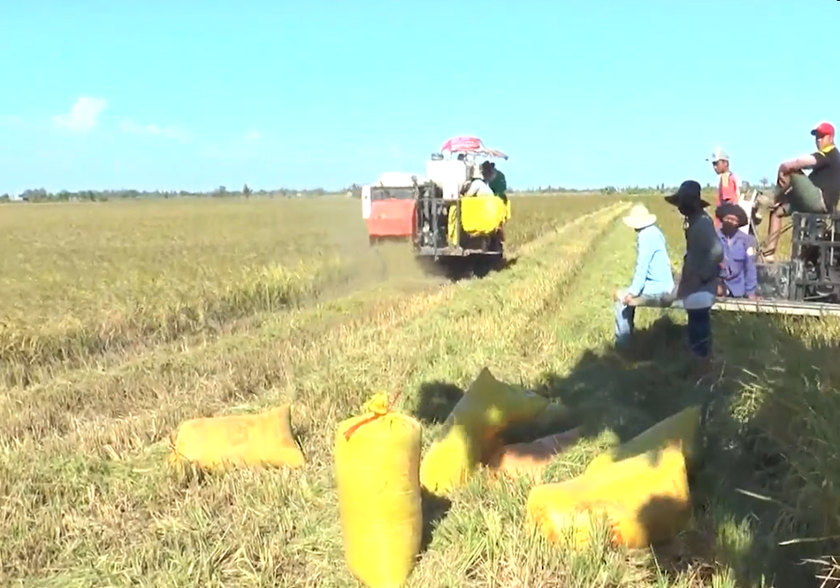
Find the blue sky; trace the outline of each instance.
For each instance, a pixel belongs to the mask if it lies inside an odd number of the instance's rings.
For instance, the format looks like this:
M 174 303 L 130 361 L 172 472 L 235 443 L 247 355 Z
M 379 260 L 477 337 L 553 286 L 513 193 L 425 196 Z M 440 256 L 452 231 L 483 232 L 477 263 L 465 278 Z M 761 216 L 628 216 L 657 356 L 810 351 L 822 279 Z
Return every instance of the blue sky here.
M 217 187 L 338 187 L 375 180 L 383 171 L 424 171 L 427 157 L 452 135 L 475 135 L 511 156 L 502 168 L 512 186 L 561 185 L 575 187 L 714 181 L 706 156 L 719 144 L 733 157 L 733 169 L 749 181 L 772 175 L 780 160 L 812 149 L 809 129 L 822 119 L 837 121 L 840 79 L 815 43 L 819 23 L 838 22 L 838 3 L 701 0 L 574 1 L 568 0 L 353 1 L 327 0 L 167 0 L 2 0 L 3 27 L 0 37 L 0 192 L 16 193 L 30 187 L 65 188 L 211 189 Z M 825 33 L 833 49 L 837 26 Z

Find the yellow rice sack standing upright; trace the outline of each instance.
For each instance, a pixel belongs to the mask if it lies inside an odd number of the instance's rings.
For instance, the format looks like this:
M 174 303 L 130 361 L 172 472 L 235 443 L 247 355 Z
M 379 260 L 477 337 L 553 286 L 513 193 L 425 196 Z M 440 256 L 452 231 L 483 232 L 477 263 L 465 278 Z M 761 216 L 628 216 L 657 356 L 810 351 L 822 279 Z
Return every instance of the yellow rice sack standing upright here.
M 257 414 L 231 415 L 188 420 L 182 423 L 172 444 L 173 448 L 169 458 L 171 465 L 185 460 L 201 467 L 211 469 L 228 465 L 241 466 L 261 466 L 298 468 L 305 465 L 305 458 L 292 433 L 290 404 L 284 404 L 269 411 Z
M 615 462 L 646 453 L 663 449 L 668 446 L 678 444 L 682 449 L 689 470 L 693 466 L 696 459 L 699 429 L 701 416 L 700 411 L 700 406 L 695 405 L 687 408 L 661 421 L 632 439 L 593 459 L 585 471 L 586 476 L 596 474 L 606 469 Z
M 532 488 L 527 501 L 527 521 L 538 528 L 550 541 L 562 541 L 568 534 L 573 546 L 580 548 L 592 542 L 593 521 L 606 516 L 612 542 L 633 549 L 670 540 L 688 525 L 691 518 L 691 505 L 684 457 L 678 444 L 666 448 L 653 460 L 651 455 L 643 454 L 615 463 L 596 476 L 583 475 L 565 482 L 540 485 Z
M 370 588 L 395 588 L 403 585 L 412 571 L 421 546 L 423 518 L 419 474 L 422 428 L 418 421 L 406 415 L 390 412 L 387 395 L 381 394 L 373 397 L 365 406 L 367 414 L 345 420 L 338 425 L 335 441 L 335 465 L 342 533 L 346 562 L 354 576 Z
M 536 418 L 550 404 L 548 399 L 521 387 L 498 381 L 485 366 L 445 420 L 442 436 L 432 444 L 422 461 L 420 469 L 420 478 L 422 486 L 435 495 L 443 496 L 464 483 L 482 461 L 489 458 L 502 445 L 500 434 L 506 427 Z

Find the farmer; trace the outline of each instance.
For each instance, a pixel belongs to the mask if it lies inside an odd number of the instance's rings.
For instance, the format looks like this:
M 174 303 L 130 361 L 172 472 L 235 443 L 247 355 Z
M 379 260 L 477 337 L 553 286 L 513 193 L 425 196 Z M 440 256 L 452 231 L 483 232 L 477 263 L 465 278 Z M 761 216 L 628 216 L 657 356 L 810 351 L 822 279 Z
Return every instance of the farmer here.
M 660 297 L 671 293 L 675 287 L 664 236 L 660 229 L 656 226 L 656 217 L 643 205 L 635 205 L 623 220 L 625 224 L 636 232 L 637 252 L 634 277 L 629 287 L 618 291 L 615 296 L 615 310 L 616 324 L 615 333 L 617 346 L 625 346 L 629 341 L 634 330 L 635 307 L 628 305 L 632 298 L 641 296 L 650 297 Z
M 701 198 L 701 187 L 698 182 L 690 180 L 682 183 L 677 192 L 665 198 L 667 202 L 677 207 L 679 211 L 685 218 L 686 251 L 680 279 L 676 289 L 676 298 L 681 300 L 688 316 L 688 341 L 695 360 L 695 366 L 699 372 L 704 372 L 711 366 L 711 309 L 715 300 L 719 279 L 720 265 L 723 260 L 723 248 L 712 220 L 704 210 L 710 204 Z
M 475 196 L 493 196 L 494 192 L 493 191 L 485 180 L 481 171 L 477 167 L 473 167 L 472 180 L 470 184 L 464 186 L 464 196 L 468 197 Z
M 726 202 L 737 204 L 739 200 L 740 186 L 740 181 L 737 175 L 730 171 L 730 158 L 722 149 L 717 148 L 713 153 L 709 160 L 712 164 L 714 170 L 719 177 L 718 195 L 716 205 L 718 207 Z M 716 218 L 715 226 L 720 229 L 720 223 Z
M 835 145 L 835 130 L 833 125 L 823 121 L 810 132 L 815 137 L 816 151 L 782 163 L 778 170 L 778 176 L 764 256 L 767 261 L 772 262 L 781 232 L 783 218 L 794 212 L 811 213 L 833 213 L 840 198 L 840 155 Z M 811 169 L 810 175 L 804 175 L 803 169 Z
M 503 173 L 495 168 L 495 164 L 489 161 L 484 161 L 481 165 L 481 170 L 483 178 L 491 188 L 494 194 L 500 198 L 505 202 L 507 202 L 506 190 L 506 179 Z
M 721 267 L 721 281 L 718 288 L 718 295 L 730 297 L 756 299 L 757 275 L 755 237 L 738 230 L 748 224 L 748 218 L 745 211 L 738 204 L 726 203 L 716 208 L 715 215 L 721 224 L 718 234 L 723 248 L 724 260 Z

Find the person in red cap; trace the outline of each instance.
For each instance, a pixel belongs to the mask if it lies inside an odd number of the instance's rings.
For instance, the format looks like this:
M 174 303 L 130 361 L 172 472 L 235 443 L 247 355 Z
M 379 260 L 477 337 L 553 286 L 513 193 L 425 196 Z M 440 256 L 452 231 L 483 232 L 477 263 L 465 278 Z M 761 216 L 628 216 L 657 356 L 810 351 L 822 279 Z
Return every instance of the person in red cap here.
M 835 128 L 831 123 L 822 122 L 811 131 L 811 135 L 815 137 L 817 151 L 782 163 L 778 170 L 778 178 L 764 255 L 766 261 L 772 261 L 781 233 L 783 218 L 794 212 L 811 213 L 834 213 L 840 198 L 840 154 L 835 145 Z M 802 171 L 806 169 L 812 170 L 807 177 Z

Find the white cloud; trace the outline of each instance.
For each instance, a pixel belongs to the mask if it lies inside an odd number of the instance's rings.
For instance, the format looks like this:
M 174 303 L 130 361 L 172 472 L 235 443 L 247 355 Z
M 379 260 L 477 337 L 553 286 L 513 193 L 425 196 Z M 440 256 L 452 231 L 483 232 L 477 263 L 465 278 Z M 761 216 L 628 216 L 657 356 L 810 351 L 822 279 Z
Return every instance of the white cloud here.
M 74 132 L 85 133 L 93 129 L 97 126 L 99 117 L 107 106 L 107 101 L 100 98 L 84 97 L 80 97 L 73 105 L 68 113 L 54 116 L 53 123 L 56 127 L 65 128 Z
M 189 139 L 189 134 L 184 130 L 177 127 L 163 127 L 153 124 L 140 125 L 125 117 L 120 123 L 119 127 L 122 132 L 144 136 L 155 137 L 159 137 L 181 141 L 185 141 Z

